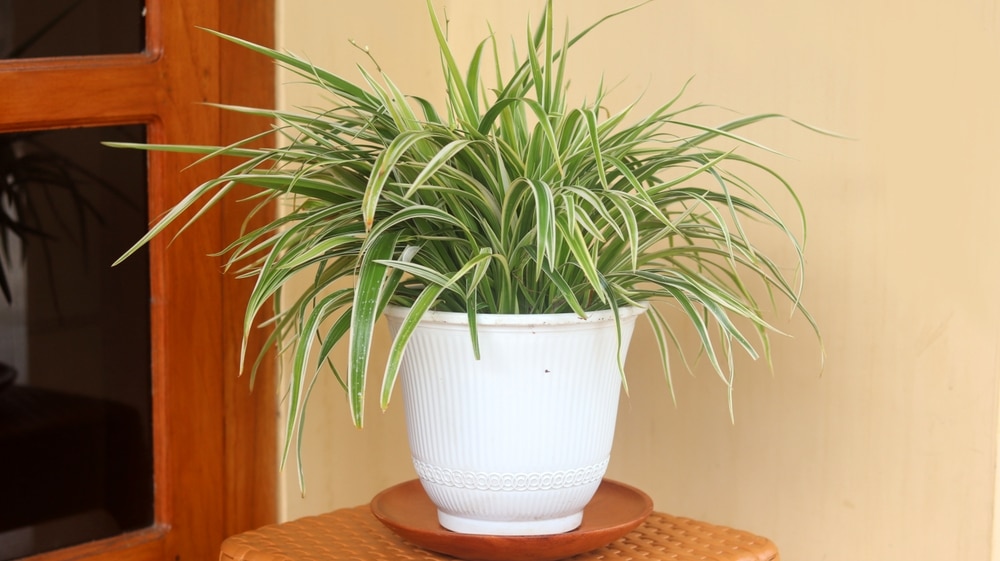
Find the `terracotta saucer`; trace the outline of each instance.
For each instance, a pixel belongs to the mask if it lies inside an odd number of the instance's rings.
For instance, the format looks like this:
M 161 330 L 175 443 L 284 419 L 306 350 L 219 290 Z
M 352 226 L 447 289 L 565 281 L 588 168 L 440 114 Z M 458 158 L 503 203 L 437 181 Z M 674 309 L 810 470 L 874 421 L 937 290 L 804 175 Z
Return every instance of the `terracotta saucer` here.
M 604 479 L 594 497 L 585 509 L 581 526 L 573 531 L 561 534 L 537 536 L 503 536 L 458 534 L 445 529 L 438 524 L 436 509 L 418 481 L 414 479 L 389 488 L 378 494 L 370 504 L 372 513 L 380 522 L 405 539 L 422 548 L 464 559 L 484 561 L 552 561 L 568 557 L 604 546 L 627 534 L 642 523 L 652 513 L 652 501 L 648 495 L 628 485 Z

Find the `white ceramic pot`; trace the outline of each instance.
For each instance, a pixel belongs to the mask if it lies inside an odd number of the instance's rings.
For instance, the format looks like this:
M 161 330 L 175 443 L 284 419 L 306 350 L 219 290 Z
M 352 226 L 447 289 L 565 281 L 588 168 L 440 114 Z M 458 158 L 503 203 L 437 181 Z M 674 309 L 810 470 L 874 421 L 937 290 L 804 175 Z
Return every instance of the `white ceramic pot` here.
M 561 533 L 575 529 L 581 523 L 583 510 L 596 491 L 609 463 L 621 384 L 617 358 L 618 344 L 613 313 L 609 311 L 591 313 L 585 321 L 574 314 L 526 315 L 478 315 L 481 361 L 474 357 L 465 313 L 429 312 L 412 335 L 402 360 L 400 377 L 413 462 L 425 490 L 438 509 L 439 520 L 443 527 L 459 533 L 499 535 L 537 535 Z M 621 309 L 623 358 L 642 307 Z M 385 313 L 394 336 L 408 309 L 390 306 Z

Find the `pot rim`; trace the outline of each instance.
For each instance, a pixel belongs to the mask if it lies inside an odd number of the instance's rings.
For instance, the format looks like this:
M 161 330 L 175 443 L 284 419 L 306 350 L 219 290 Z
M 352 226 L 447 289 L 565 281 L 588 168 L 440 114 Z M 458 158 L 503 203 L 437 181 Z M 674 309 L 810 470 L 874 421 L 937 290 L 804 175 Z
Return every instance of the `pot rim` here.
M 586 318 L 581 318 L 574 312 L 546 314 L 496 314 L 480 313 L 476 315 L 477 325 L 526 326 L 588 324 L 614 321 L 614 315 L 611 309 L 588 312 Z M 456 325 L 468 325 L 468 315 L 463 312 L 434 311 L 426 311 L 420 322 Z M 619 318 L 623 320 L 645 313 L 648 307 L 647 303 L 637 306 L 626 306 L 619 308 Z M 394 305 L 387 305 L 384 311 L 385 316 L 402 319 L 409 313 L 410 308 Z

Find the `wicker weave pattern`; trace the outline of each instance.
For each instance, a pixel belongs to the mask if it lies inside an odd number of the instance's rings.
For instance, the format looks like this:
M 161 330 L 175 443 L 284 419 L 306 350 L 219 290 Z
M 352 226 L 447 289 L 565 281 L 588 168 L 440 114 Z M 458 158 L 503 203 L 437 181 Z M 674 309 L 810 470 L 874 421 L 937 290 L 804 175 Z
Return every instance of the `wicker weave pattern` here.
M 447 561 L 453 558 L 424 550 L 409 544 L 387 529 L 372 516 L 367 506 L 359 506 L 282 524 L 272 525 L 231 537 L 222 544 L 220 561 L 296 561 L 385 560 L 406 561 L 410 560 Z M 571 558 L 576 561 L 593 560 L 718 561 L 779 561 L 779 556 L 775 545 L 767 539 L 742 531 L 685 518 L 654 512 L 644 524 L 625 537 L 603 548 Z

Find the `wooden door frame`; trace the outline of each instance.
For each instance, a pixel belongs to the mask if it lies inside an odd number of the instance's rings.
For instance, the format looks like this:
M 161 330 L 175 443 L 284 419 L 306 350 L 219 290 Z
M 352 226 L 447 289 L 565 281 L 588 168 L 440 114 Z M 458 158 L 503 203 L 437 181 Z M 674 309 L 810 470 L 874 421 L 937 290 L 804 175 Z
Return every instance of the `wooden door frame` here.
M 246 377 L 237 377 L 243 306 L 251 285 L 220 273 L 220 258 L 210 256 L 236 237 L 244 224 L 247 206 L 228 199 L 169 244 L 170 232 L 150 244 L 151 328 L 154 446 L 155 524 L 147 529 L 30 558 L 38 561 L 87 560 L 177 561 L 215 558 L 221 542 L 226 536 L 276 520 L 276 413 L 272 371 L 261 374 L 251 395 Z M 202 102 L 274 107 L 274 67 L 269 60 L 221 41 L 197 27 L 216 29 L 270 46 L 274 40 L 274 0 L 147 0 L 146 51 L 140 54 L 0 61 L 0 132 L 124 124 L 145 124 L 150 143 L 225 143 L 259 131 L 268 124 L 206 106 Z M 180 154 L 151 153 L 149 157 L 149 216 L 157 217 L 196 185 L 219 174 L 225 162 L 211 161 L 186 170 L 194 158 Z M 252 343 L 259 349 L 262 337 Z

